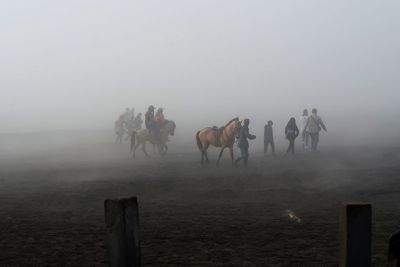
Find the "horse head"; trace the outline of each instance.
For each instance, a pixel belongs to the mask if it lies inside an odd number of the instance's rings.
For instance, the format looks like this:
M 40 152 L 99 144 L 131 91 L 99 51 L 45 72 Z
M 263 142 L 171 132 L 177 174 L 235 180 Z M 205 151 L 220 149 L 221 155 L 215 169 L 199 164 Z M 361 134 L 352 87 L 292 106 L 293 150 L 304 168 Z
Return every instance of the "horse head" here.
M 225 127 L 229 129 L 230 132 L 234 134 L 235 137 L 237 137 L 239 136 L 241 127 L 242 127 L 241 122 L 238 117 L 237 117 L 229 121 Z
M 234 134 L 236 138 L 238 138 L 240 134 L 240 131 L 242 127 L 242 123 L 241 125 L 242 122 L 238 120 L 235 124 L 234 129 Z
M 167 121 L 166 126 L 165 124 L 165 128 L 169 135 L 170 134 L 171 136 L 175 136 L 174 135 L 176 127 L 176 125 L 174 121 Z

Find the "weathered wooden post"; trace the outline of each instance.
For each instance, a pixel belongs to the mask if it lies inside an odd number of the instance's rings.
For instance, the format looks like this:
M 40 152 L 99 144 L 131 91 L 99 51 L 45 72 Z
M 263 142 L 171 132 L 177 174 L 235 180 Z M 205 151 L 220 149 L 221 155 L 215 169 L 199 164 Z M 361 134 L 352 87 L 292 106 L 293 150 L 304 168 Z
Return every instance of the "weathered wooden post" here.
M 399 267 L 400 267 L 400 230 L 392 235 L 391 236 L 389 240 L 389 248 L 388 259 L 388 263 L 393 263 L 391 262 L 396 261 L 396 266 Z
M 107 245 L 109 266 L 114 267 L 137 267 L 141 265 L 141 256 L 139 236 L 139 219 L 137 197 L 132 197 L 130 198 L 112 200 L 108 199 L 104 201 L 105 215 L 105 221 L 107 229 Z
M 340 224 L 339 228 L 340 244 L 340 261 L 339 266 L 344 267 L 371 267 L 371 230 L 372 226 L 371 221 L 372 219 L 371 204 L 360 202 L 352 202 L 343 204 L 340 214 Z

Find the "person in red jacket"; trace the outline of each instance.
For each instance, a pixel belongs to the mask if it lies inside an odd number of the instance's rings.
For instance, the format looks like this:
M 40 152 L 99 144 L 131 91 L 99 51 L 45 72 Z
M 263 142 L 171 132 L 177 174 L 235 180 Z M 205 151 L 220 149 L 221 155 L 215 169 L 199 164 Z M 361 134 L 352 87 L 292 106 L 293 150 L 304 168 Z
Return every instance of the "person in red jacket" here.
M 162 108 L 158 108 L 157 112 L 156 113 L 154 118 L 155 122 L 159 124 L 161 127 L 165 122 L 165 118 L 163 113 L 163 109 Z

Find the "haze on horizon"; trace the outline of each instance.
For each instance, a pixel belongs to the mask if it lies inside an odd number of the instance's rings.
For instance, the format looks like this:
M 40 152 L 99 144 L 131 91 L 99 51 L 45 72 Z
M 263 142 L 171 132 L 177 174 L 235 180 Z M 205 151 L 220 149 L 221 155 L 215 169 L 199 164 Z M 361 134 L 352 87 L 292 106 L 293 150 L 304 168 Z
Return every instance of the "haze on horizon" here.
M 233 1 L 175 1 L 77 1 L 24 1 L 3 1 L 0 5 L 0 30 L 2 38 L 0 45 L 0 133 L 110 127 L 118 115 L 128 106 L 142 112 L 151 104 L 164 107 L 168 117 L 192 127 L 221 124 L 233 116 L 250 117 L 260 124 L 270 118 L 286 120 L 292 116 L 298 117 L 303 108 L 317 107 L 323 115 L 338 126 L 351 124 L 351 120 L 365 120 L 363 126 L 380 127 L 393 126 L 393 122 L 400 114 L 399 100 L 400 70 L 400 18 L 398 14 L 400 2 L 396 1 Z

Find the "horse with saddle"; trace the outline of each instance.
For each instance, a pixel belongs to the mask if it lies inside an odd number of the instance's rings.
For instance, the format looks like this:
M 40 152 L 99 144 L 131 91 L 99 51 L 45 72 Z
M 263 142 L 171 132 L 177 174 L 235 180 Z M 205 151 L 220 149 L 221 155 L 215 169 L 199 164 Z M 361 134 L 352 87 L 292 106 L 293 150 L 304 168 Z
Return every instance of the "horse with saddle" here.
M 149 158 L 149 156 L 146 150 L 146 142 L 152 143 L 154 154 L 156 146 L 159 153 L 162 157 L 167 153 L 168 149 L 167 143 L 169 140 L 168 136 L 173 136 L 175 132 L 176 125 L 174 121 L 164 119 L 163 111 L 160 107 L 154 116 L 154 106 L 150 106 L 145 116 L 145 120 L 146 128 L 138 131 L 133 131 L 131 137 L 131 152 L 133 152 L 133 157 L 135 158 L 137 149 L 141 144 L 143 153 Z
M 201 153 L 201 164 L 203 165 L 205 160 L 207 164 L 209 162 L 208 155 L 207 151 L 210 145 L 217 147 L 221 147 L 221 151 L 220 151 L 216 165 L 218 165 L 225 149 L 229 147 L 232 164 L 233 166 L 234 162 L 233 147 L 235 142 L 236 137 L 239 135 L 241 127 L 241 121 L 239 121 L 239 118 L 234 118 L 228 122 L 225 126 L 219 128 L 215 126 L 213 127 L 207 127 L 200 130 L 196 133 L 196 139 L 198 147 Z

